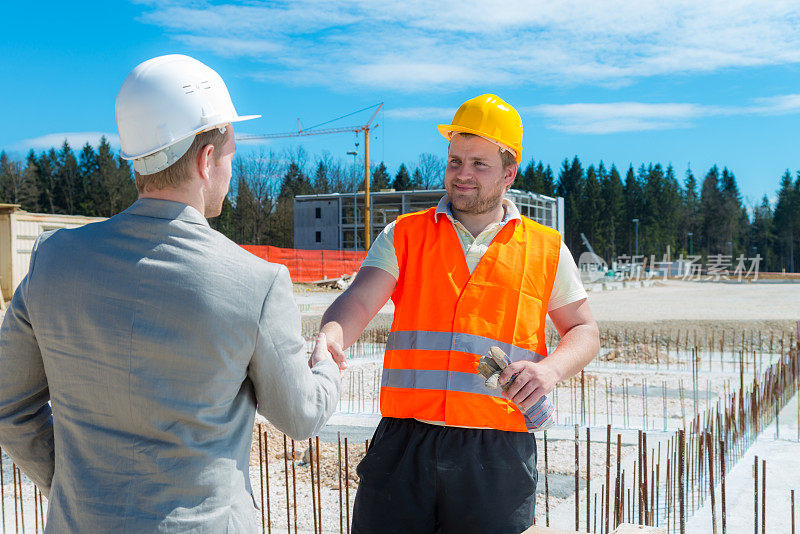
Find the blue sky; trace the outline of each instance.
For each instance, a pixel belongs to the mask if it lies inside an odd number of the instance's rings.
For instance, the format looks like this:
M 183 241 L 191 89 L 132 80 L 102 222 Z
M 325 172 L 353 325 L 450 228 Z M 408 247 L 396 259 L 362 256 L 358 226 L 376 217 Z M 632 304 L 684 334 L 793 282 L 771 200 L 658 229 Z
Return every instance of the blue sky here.
M 460 102 L 484 92 L 496 93 L 520 110 L 525 125 L 523 163 L 535 158 L 558 168 L 562 159 L 578 155 L 585 164 L 603 162 L 623 168 L 651 162 L 672 163 L 681 178 L 688 165 L 700 176 L 714 163 L 734 170 L 746 201 L 757 202 L 764 193 L 773 197 L 784 169 L 800 170 L 800 6 L 797 1 L 624 1 L 566 0 L 558 2 L 453 0 L 392 2 L 384 0 L 339 1 L 229 2 L 141 0 L 137 1 L 11 3 L 4 6 L 4 29 L 0 47 L 3 82 L 0 86 L 6 126 L 0 133 L 0 148 L 21 159 L 30 147 L 40 150 L 68 139 L 75 148 L 104 134 L 115 141 L 114 98 L 125 76 L 138 62 L 166 53 L 185 53 L 201 60 L 222 74 L 240 114 L 261 113 L 263 118 L 238 125 L 240 133 L 284 132 L 295 129 L 298 116 L 306 127 L 382 101 L 385 105 L 371 139 L 371 161 L 384 160 L 393 174 L 402 161 L 413 167 L 422 152 L 445 156 L 446 146 L 435 125 L 449 120 Z M 362 158 L 364 141 L 350 134 L 272 141 L 259 146 L 240 144 L 240 151 L 303 146 L 313 158 L 325 151 L 348 162 L 356 140 Z M 330 125 L 346 126 L 367 120 L 369 112 Z

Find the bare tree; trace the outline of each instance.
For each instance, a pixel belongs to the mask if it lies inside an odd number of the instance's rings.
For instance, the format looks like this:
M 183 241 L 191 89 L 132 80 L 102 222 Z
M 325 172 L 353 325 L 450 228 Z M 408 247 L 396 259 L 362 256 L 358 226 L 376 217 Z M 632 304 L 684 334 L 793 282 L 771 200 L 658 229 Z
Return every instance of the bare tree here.
M 263 240 L 263 236 L 269 232 L 269 219 L 274 207 L 274 203 L 279 193 L 285 164 L 272 150 L 268 151 L 262 149 L 257 152 L 251 152 L 236 158 L 234 162 L 233 175 L 235 183 L 242 181 L 247 185 L 254 205 L 248 214 L 250 228 L 254 242 L 259 243 Z M 237 206 L 237 208 L 244 208 L 244 206 Z
M 284 150 L 286 165 L 288 168 L 288 164 L 295 163 L 301 173 L 308 175 L 309 157 L 308 151 L 301 145 L 295 145 Z
M 422 153 L 419 158 L 416 170 L 419 171 L 420 181 L 419 186 L 425 189 L 435 189 L 443 187 L 444 172 L 446 164 L 446 159 L 431 153 Z
M 347 192 L 351 190 L 352 176 L 338 158 L 328 165 L 329 181 L 331 192 Z

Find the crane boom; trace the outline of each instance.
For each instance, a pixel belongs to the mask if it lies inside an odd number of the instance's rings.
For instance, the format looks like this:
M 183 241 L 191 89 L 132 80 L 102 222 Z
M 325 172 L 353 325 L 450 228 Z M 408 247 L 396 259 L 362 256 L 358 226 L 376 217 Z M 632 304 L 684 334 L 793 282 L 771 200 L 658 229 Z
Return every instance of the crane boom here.
M 266 134 L 242 134 L 238 136 L 239 139 L 244 140 L 269 139 L 307 136 L 354 132 L 358 132 L 363 131 L 364 127 L 362 126 L 352 126 L 350 127 L 342 127 L 317 130 L 303 130 L 301 129 L 296 132 L 290 132 Z M 371 127 L 372 128 L 377 127 L 377 124 Z
M 597 255 L 586 237 L 584 233 L 581 232 L 580 236 L 584 244 L 587 248 L 589 252 L 595 255 Z
M 376 128 L 379 124 L 371 125 L 384 103 L 380 102 L 369 120 L 363 126 L 357 126 L 317 129 L 316 126 L 303 130 L 298 119 L 298 132 L 291 132 L 264 134 L 243 134 L 237 137 L 242 140 L 272 139 L 343 133 L 357 133 L 364 132 L 364 145 L 365 149 L 364 166 L 364 186 L 365 196 L 364 237 L 365 249 L 369 249 L 371 245 L 371 211 L 370 188 L 369 157 L 369 130 Z M 323 125 L 353 114 L 352 113 L 320 124 Z M 370 106 L 354 113 L 371 108 Z

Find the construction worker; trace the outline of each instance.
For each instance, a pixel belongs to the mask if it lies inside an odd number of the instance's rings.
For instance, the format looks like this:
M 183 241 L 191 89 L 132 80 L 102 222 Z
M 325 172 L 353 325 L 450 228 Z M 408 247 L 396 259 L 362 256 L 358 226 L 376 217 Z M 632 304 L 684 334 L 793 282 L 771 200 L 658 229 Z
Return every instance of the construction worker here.
M 309 363 L 287 268 L 258 259 L 209 227 L 206 217 L 218 216 L 228 189 L 235 146 L 232 123 L 258 117 L 237 115 L 221 76 L 202 63 L 184 55 L 167 55 L 137 65 L 124 82 L 115 101 L 122 156 L 133 162 L 139 199 L 125 211 L 105 221 L 74 229 L 42 234 L 34 246 L 27 276 L 15 292 L 0 331 L 0 446 L 49 498 L 47 532 L 255 532 L 259 526 L 248 473 L 255 409 L 295 440 L 310 437 L 329 419 L 338 401 L 341 377 L 321 335 Z
M 457 111 L 451 124 L 438 126 L 441 133 L 450 142 L 444 180 L 446 192 L 437 207 L 401 216 L 383 230 L 370 250 L 353 284 L 333 303 L 323 316 L 322 327 L 335 360 L 345 366 L 344 348 L 355 342 L 369 321 L 391 297 L 396 309 L 384 356 L 380 404 L 382 417 L 367 454 L 357 468 L 360 480 L 354 508 L 353 533 L 484 532 L 517 534 L 533 524 L 537 472 L 534 432 L 552 425 L 553 406 L 547 396 L 558 382 L 576 374 L 598 353 L 599 337 L 574 260 L 556 231 L 521 216 L 516 206 L 503 196 L 514 180 L 521 159 L 522 121 L 514 108 L 495 95 L 485 94 L 465 102 Z M 502 349 L 513 361 L 500 376 L 500 384 L 510 384 L 507 391 L 487 389 L 476 371 L 477 362 L 493 345 Z M 548 313 L 562 337 L 557 349 L 548 355 L 545 339 L 545 318 Z

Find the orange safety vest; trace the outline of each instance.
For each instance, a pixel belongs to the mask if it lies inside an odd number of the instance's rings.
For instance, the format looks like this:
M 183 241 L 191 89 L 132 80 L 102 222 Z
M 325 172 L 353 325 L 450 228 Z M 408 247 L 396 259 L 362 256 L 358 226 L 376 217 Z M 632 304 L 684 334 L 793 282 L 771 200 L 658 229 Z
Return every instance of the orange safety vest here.
M 393 232 L 400 275 L 392 297 L 395 307 L 394 318 L 385 352 L 380 399 L 381 413 L 385 417 L 412 418 L 455 426 L 530 432 L 550 425 L 554 405 L 546 396 L 524 414 L 513 402 L 502 397 L 500 391 L 485 388 L 483 377 L 477 373 L 477 362 L 493 344 L 503 349 L 512 361 L 524 360 L 539 361 L 548 355 L 545 340 L 545 318 L 558 264 L 561 240 L 558 232 L 524 217 L 520 224 L 508 223 L 498 232 L 471 276 L 456 231 L 448 217 L 441 215 L 435 219 L 435 208 L 400 216 Z

